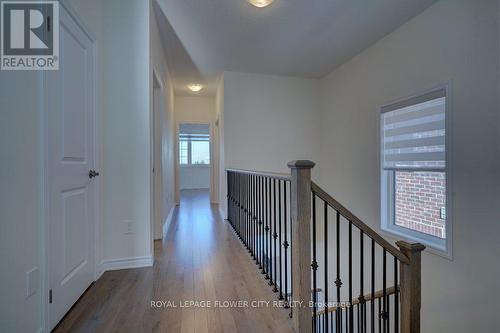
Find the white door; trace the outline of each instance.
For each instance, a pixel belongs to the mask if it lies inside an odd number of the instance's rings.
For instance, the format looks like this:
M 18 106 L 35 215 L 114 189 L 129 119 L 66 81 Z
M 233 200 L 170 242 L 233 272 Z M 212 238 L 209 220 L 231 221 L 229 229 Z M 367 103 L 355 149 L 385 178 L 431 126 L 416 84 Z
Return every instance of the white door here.
M 49 305 L 49 323 L 51 329 L 55 326 L 94 280 L 94 199 L 95 177 L 89 178 L 89 171 L 94 168 L 94 105 L 93 101 L 94 69 L 93 42 L 73 19 L 64 8 L 60 5 L 60 70 L 46 73 L 46 89 L 45 93 L 48 118 L 48 201 L 49 214 L 48 229 L 48 267 L 49 285 L 52 301 Z

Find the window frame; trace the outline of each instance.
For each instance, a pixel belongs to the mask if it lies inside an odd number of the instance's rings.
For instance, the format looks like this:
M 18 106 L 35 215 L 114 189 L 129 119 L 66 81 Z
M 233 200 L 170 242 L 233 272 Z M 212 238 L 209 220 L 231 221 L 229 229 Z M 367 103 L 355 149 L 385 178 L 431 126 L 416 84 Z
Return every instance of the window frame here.
M 179 123 L 177 138 L 177 163 L 180 168 L 210 168 L 212 161 L 212 139 L 211 130 L 210 124 L 206 123 L 192 123 L 195 124 L 207 125 L 209 129 L 208 139 L 207 140 L 209 147 L 209 164 L 192 164 L 192 148 L 191 146 L 192 140 L 185 140 L 187 143 L 187 156 L 188 164 L 181 164 L 181 152 L 180 145 L 182 141 L 180 137 L 181 135 L 180 127 L 183 123 Z
M 452 143 L 452 105 L 451 82 L 447 82 L 425 91 L 406 97 L 385 105 L 379 108 L 378 117 L 378 124 L 379 144 L 378 151 L 380 183 L 380 227 L 382 232 L 393 238 L 396 237 L 412 242 L 418 242 L 427 246 L 426 251 L 443 257 L 448 259 L 453 260 L 452 249 L 453 228 L 452 189 L 452 165 L 451 161 Z M 446 201 L 445 239 L 444 239 L 397 225 L 395 219 L 396 214 L 395 210 L 396 192 L 395 170 L 384 170 L 382 154 L 383 154 L 383 138 L 382 115 L 387 112 L 398 109 L 402 107 L 419 103 L 425 100 L 425 96 L 433 93 L 443 89 L 445 93 L 445 157 Z M 412 169 L 400 171 L 420 171 Z

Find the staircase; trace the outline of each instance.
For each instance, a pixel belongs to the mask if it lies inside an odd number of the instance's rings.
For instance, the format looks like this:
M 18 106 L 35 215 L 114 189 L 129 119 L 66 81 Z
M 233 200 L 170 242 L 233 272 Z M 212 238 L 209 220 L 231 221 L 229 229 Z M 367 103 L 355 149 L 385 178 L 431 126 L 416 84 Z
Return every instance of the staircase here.
M 311 171 L 315 164 L 310 161 L 295 161 L 288 163 L 291 174 L 280 174 L 234 169 L 227 169 L 228 220 L 261 272 L 268 281 L 272 291 L 276 293 L 282 307 L 290 311 L 296 332 L 391 332 L 414 333 L 420 332 L 421 281 L 420 274 L 420 255 L 425 246 L 402 241 L 396 242 L 396 248 L 359 219 L 311 180 Z

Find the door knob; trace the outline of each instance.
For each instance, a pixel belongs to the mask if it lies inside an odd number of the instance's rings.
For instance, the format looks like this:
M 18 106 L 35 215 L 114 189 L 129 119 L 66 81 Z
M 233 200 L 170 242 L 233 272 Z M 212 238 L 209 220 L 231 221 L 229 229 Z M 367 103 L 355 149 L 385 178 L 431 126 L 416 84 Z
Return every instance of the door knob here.
M 97 172 L 94 170 L 90 170 L 88 176 L 89 174 L 89 178 L 91 179 L 95 177 L 99 176 L 99 172 Z

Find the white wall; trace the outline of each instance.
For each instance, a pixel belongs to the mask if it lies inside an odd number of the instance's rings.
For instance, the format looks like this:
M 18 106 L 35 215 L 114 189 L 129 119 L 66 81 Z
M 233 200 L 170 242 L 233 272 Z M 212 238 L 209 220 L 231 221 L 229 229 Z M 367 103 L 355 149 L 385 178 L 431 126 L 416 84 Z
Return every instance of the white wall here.
M 453 239 L 454 261 L 427 253 L 422 256 L 423 299 L 422 308 L 422 332 L 494 332 L 500 327 L 498 295 L 500 236 L 499 186 L 500 172 L 498 153 L 499 140 L 498 104 L 499 82 L 499 52 L 498 2 L 494 0 L 477 1 L 469 0 L 442 0 L 326 77 L 323 82 L 323 105 L 321 155 L 318 165 L 321 185 L 372 227 L 379 229 L 379 176 L 377 127 L 378 107 L 390 102 L 422 91 L 451 80 L 452 84 L 452 161 L 453 174 L 451 180 L 453 188 Z
M 319 155 L 319 128 L 320 85 L 318 80 L 266 75 L 231 72 L 224 72 L 223 107 L 224 157 L 225 167 L 289 173 L 287 163 L 292 160 L 299 159 L 309 159 L 317 162 Z
M 149 1 L 117 0 L 105 0 L 104 5 L 104 63 L 103 70 L 105 90 L 104 111 L 104 129 L 102 133 L 102 142 L 104 147 L 102 180 L 103 186 L 103 260 L 109 259 L 152 256 L 151 248 L 150 203 L 150 94 Z M 132 234 L 127 234 L 126 221 L 133 221 Z
M 0 332 L 36 332 L 41 326 L 41 264 L 42 260 L 41 243 L 42 220 L 41 215 L 41 152 L 40 145 L 41 139 L 40 124 L 42 116 L 38 106 L 40 89 L 35 71 L 1 71 L 0 76 L 0 149 L 1 154 L 0 173 L 1 185 L 0 196 L 0 261 L 1 265 L 0 282 Z M 26 299 L 26 272 L 38 268 L 39 278 L 36 294 Z
M 216 186 L 204 186 L 203 183 L 206 182 L 207 172 L 209 176 L 209 184 L 218 184 L 217 164 L 218 158 L 218 142 L 216 126 L 216 111 L 215 98 L 203 96 L 184 96 L 180 95 L 175 97 L 174 107 L 175 111 L 175 119 L 178 127 L 180 123 L 204 123 L 210 125 L 210 134 L 212 143 L 210 152 L 212 165 L 208 170 L 202 167 L 191 168 L 181 167 L 177 166 L 177 188 L 181 189 L 196 188 L 206 188 L 210 187 L 210 199 L 212 203 L 218 202 L 218 195 Z
M 154 239 L 160 239 L 163 235 L 163 230 L 167 230 L 170 222 L 168 218 L 171 214 L 175 206 L 174 193 L 175 161 L 174 146 L 175 140 L 174 135 L 175 131 L 173 87 L 171 77 L 165 55 L 165 50 L 163 46 L 156 18 L 156 11 L 161 9 L 152 4 L 150 10 L 150 36 L 151 58 L 151 72 L 150 83 L 154 80 L 154 75 L 158 75 L 161 86 L 159 90 L 159 112 L 154 119 L 158 121 L 155 125 L 155 139 L 158 143 L 156 152 L 157 160 L 155 167 L 156 183 L 156 208 L 157 220 L 154 227 Z
M 215 97 L 199 96 L 187 96 L 177 95 L 174 102 L 175 108 L 175 116 L 177 124 L 184 123 L 207 123 L 211 125 L 215 122 L 216 117 L 215 106 Z
M 181 166 L 179 169 L 179 182 L 180 190 L 187 189 L 210 189 L 210 166 Z

